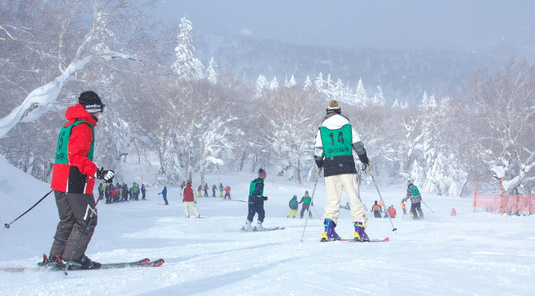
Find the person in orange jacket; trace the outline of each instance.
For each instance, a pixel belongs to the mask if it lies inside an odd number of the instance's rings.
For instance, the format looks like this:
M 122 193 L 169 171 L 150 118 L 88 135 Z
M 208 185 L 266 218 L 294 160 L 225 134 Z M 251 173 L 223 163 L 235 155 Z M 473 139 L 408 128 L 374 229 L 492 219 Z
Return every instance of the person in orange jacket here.
M 401 201 L 400 205 L 403 212 L 403 216 L 404 215 L 408 214 L 406 212 L 406 206 L 404 202 L 405 201 Z
M 371 213 L 372 212 L 374 213 L 374 217 L 377 218 L 381 218 L 380 208 L 381 208 L 378 203 L 376 199 L 373 206 L 372 207 Z

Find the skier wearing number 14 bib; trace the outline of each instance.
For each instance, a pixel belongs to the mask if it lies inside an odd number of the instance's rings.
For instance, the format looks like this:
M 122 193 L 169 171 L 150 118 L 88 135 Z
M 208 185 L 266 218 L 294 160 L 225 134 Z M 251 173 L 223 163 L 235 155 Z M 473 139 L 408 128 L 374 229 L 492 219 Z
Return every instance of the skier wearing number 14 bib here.
M 326 110 L 326 115 L 321 126 L 317 132 L 314 153 L 314 158 L 319 168 L 324 168 L 325 184 L 327 192 L 327 199 L 323 216 L 325 229 L 321 241 L 325 241 L 340 240 L 342 238 L 336 233 L 335 229 L 339 215 L 339 210 L 342 188 L 344 188 L 349 198 L 350 210 L 355 229 L 354 236 L 354 241 L 369 241 L 369 238 L 365 231 L 367 221 L 366 208 L 362 202 L 359 195 L 356 170 L 353 154 L 354 149 L 365 168 L 369 163 L 366 152 L 359 136 L 350 124 L 348 118 L 341 114 L 341 108 L 337 100 L 332 100 Z

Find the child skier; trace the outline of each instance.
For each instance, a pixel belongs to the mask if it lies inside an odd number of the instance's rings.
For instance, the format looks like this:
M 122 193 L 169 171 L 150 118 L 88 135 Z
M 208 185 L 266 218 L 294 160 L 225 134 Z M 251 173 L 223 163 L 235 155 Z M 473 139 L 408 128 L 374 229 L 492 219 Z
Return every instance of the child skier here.
M 224 199 L 227 199 L 227 196 L 229 200 L 231 199 L 230 194 L 231 189 L 230 186 L 226 186 L 224 190 L 225 192 Z
M 297 197 L 295 194 L 289 202 L 290 211 L 287 217 L 288 219 L 291 215 L 293 219 L 294 218 L 297 216 L 298 204 Z
M 381 218 L 380 207 L 377 201 L 378 200 L 376 200 L 373 205 L 371 211 L 372 212 L 374 213 L 374 217 L 377 218 Z

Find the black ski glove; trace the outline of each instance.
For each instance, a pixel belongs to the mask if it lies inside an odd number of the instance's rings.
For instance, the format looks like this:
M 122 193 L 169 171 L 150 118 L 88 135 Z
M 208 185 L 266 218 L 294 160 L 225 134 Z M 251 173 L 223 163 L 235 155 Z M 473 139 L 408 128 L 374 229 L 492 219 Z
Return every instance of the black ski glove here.
M 267 196 L 263 196 L 264 201 L 267 201 L 268 199 L 268 197 Z
M 102 179 L 107 182 L 112 180 L 114 176 L 114 171 L 112 170 L 104 170 L 102 167 L 101 169 L 96 171 L 95 176 L 96 178 L 101 179 Z

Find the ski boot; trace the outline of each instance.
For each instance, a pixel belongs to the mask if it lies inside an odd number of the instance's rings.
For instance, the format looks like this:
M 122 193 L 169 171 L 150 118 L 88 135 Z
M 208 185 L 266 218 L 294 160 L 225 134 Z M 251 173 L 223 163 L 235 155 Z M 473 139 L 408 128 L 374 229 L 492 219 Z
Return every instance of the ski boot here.
M 339 240 L 342 238 L 336 233 L 335 229 L 336 225 L 331 219 L 325 219 L 324 223 L 325 229 L 324 233 L 322 233 L 322 237 L 320 241 L 323 242 Z
M 52 270 L 64 270 L 65 266 L 65 265 L 59 255 L 55 255 L 55 256 L 49 259 L 44 253 L 43 256 L 43 261 L 38 263 L 38 266 Z
M 83 255 L 80 259 L 71 261 L 70 263 L 69 270 L 75 270 L 80 269 L 84 270 L 93 269 L 99 269 L 101 266 L 101 264 L 97 262 L 93 261 L 85 255 Z
M 355 230 L 354 237 L 354 241 L 363 242 L 369 242 L 369 238 L 365 231 L 365 227 L 364 227 L 363 223 L 359 222 L 355 222 L 354 224 Z
M 251 225 L 251 221 L 247 220 L 244 226 L 242 226 L 242 230 L 245 231 L 252 231 L 254 230 L 252 226 Z
M 257 224 L 254 228 L 255 231 L 260 231 L 265 230 L 265 229 L 262 224 L 262 222 L 258 221 L 257 220 Z

